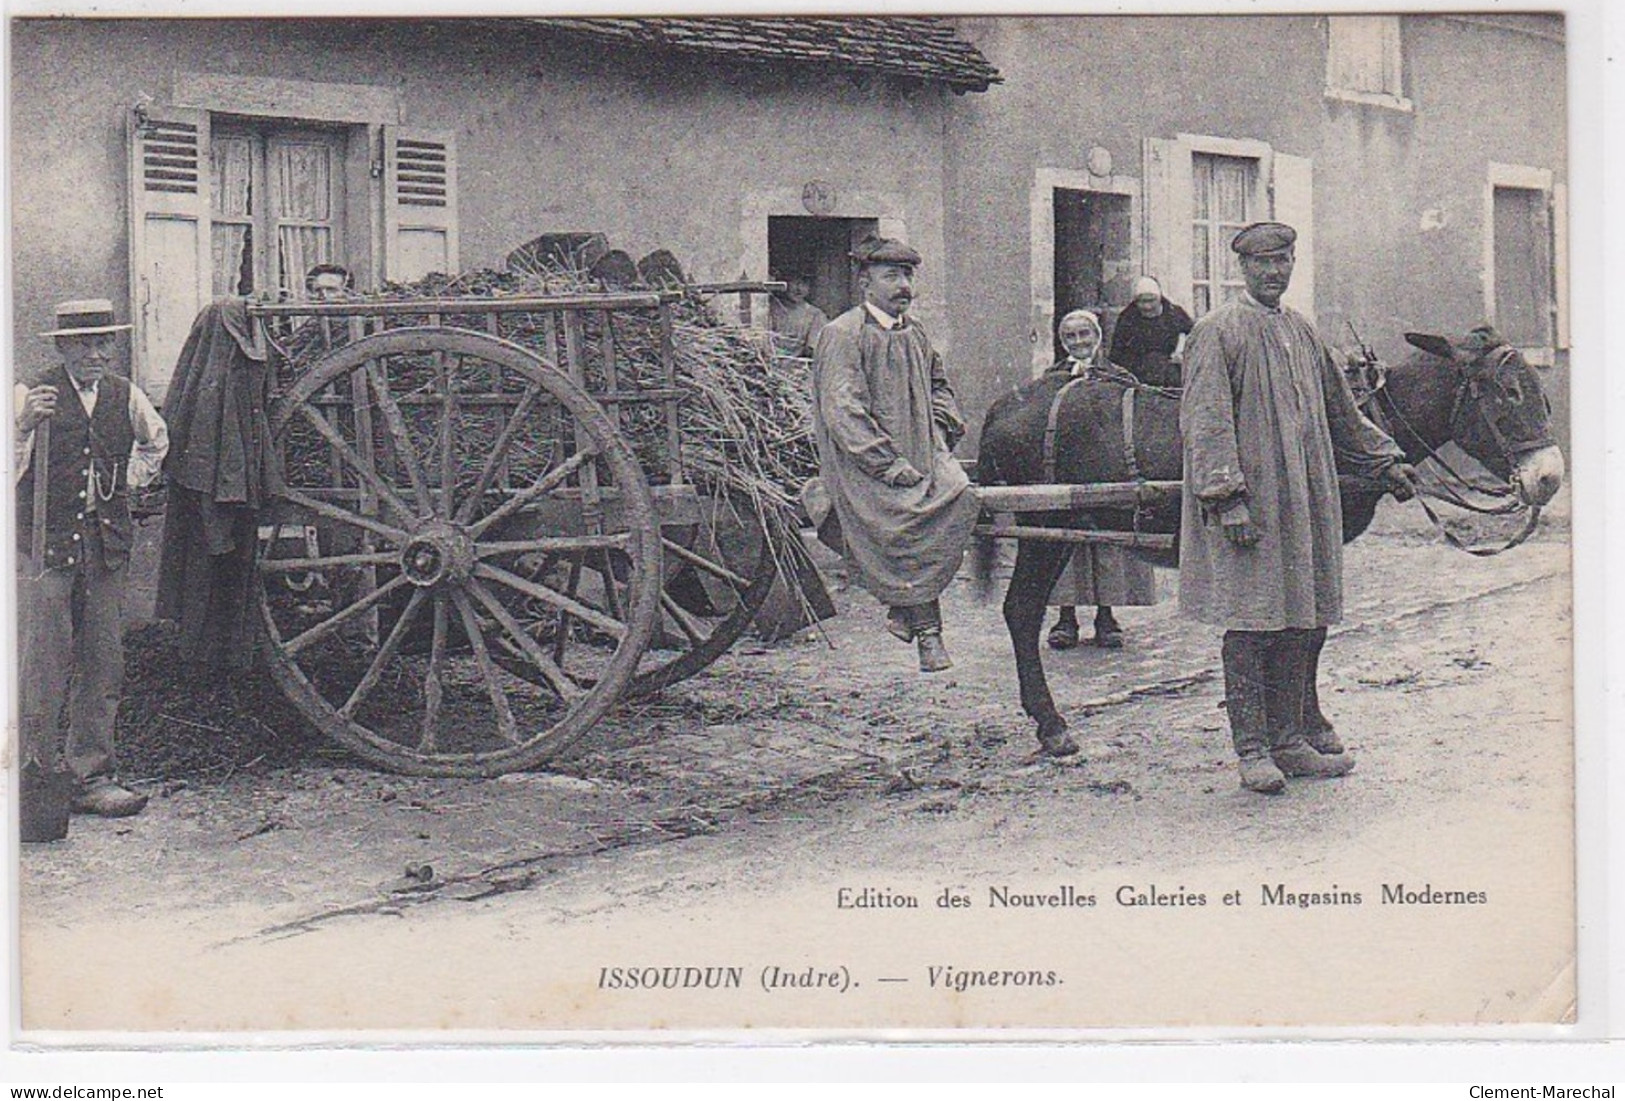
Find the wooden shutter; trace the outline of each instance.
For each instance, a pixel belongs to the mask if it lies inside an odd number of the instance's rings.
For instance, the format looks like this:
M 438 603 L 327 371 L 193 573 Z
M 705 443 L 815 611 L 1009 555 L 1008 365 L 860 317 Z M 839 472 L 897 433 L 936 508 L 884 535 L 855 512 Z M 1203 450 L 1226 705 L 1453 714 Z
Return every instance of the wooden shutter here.
M 159 405 L 163 402 L 177 359 L 196 315 L 210 299 L 212 290 L 209 116 L 200 109 L 150 106 L 128 117 L 130 184 L 131 312 L 135 327 L 132 339 L 132 377 Z
M 455 274 L 459 269 L 455 137 L 450 131 L 431 131 L 395 126 L 383 127 L 385 170 L 385 278 L 395 281 L 413 281 L 433 271 Z
M 1144 144 L 1144 200 L 1145 272 L 1159 279 L 1166 297 L 1188 310 L 1192 309 L 1192 175 L 1190 146 L 1175 139 L 1146 138 Z
M 1273 218 L 1294 227 L 1298 234 L 1295 246 L 1296 261 L 1289 288 L 1282 301 L 1313 321 L 1315 314 L 1315 280 L 1312 187 L 1312 163 L 1310 159 L 1276 152 L 1273 157 Z

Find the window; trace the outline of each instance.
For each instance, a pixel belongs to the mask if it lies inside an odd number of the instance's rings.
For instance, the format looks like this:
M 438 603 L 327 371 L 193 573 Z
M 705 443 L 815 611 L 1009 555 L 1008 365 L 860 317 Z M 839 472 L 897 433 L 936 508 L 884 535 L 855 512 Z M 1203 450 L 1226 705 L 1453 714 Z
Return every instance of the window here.
M 1404 97 L 1400 25 L 1400 16 L 1328 16 L 1326 96 L 1410 111 L 1412 103 Z
M 1200 153 L 1192 154 L 1192 188 L 1193 208 L 1191 265 L 1193 316 L 1200 317 L 1214 307 L 1235 299 L 1245 288 L 1245 282 L 1230 243 L 1240 229 L 1257 219 L 1253 204 L 1259 168 L 1257 159 Z
M 1237 230 L 1249 222 L 1270 219 L 1289 223 L 1297 230 L 1296 261 L 1291 284 L 1282 302 L 1313 320 L 1315 315 L 1314 178 L 1312 159 L 1277 150 L 1268 143 L 1254 139 L 1181 133 L 1170 139 L 1144 139 L 1143 271 L 1160 279 L 1165 294 L 1198 317 L 1238 296 L 1245 284 L 1230 244 Z
M 1486 313 L 1510 343 L 1520 348 L 1532 364 L 1551 365 L 1555 349 L 1568 347 L 1567 329 L 1565 190 L 1549 169 L 1490 163 L 1486 192 L 1484 252 L 1484 292 Z
M 345 133 L 295 128 L 218 124 L 214 129 L 211 151 L 211 282 L 213 295 L 298 294 L 305 272 L 318 262 L 352 264 L 343 247 Z
M 160 405 L 193 320 L 204 305 L 220 295 L 271 297 L 301 289 L 304 273 L 317 262 L 342 262 L 354 272 L 359 286 L 418 279 L 432 271 L 456 272 L 458 263 L 456 160 L 452 134 L 376 122 L 344 122 L 344 111 L 361 86 L 344 86 L 330 95 L 322 85 L 277 86 L 260 98 L 252 81 L 240 88 L 226 77 L 193 88 L 234 103 L 228 112 L 188 106 L 144 105 L 129 115 L 131 288 L 134 378 Z M 309 102 L 317 119 L 270 117 L 279 102 Z

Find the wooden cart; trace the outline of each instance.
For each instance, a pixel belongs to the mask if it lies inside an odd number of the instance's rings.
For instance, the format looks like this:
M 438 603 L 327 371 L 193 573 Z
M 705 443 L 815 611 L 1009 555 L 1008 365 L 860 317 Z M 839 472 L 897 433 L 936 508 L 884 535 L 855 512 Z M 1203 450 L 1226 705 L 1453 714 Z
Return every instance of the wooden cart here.
M 696 485 L 685 465 L 672 310 L 686 292 L 251 305 L 250 314 L 282 355 L 270 427 L 285 470 L 287 493 L 262 517 L 255 595 L 269 669 L 284 694 L 321 731 L 372 763 L 416 775 L 493 775 L 542 764 L 575 742 L 621 698 L 655 692 L 707 666 L 748 627 L 776 578 L 776 523 L 716 486 Z M 721 288 L 749 293 L 774 289 L 764 284 Z M 632 340 L 641 341 L 636 364 L 626 353 Z

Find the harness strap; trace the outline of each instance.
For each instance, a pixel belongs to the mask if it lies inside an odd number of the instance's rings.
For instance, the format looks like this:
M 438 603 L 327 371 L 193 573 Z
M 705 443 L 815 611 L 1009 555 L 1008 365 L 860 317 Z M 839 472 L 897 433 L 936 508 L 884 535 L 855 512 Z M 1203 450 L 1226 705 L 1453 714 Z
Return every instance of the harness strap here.
M 1494 556 L 1516 547 L 1526 540 L 1537 528 L 1541 512 L 1539 506 L 1530 506 L 1523 529 L 1501 546 L 1492 548 L 1469 547 L 1445 526 L 1423 496 L 1418 495 L 1417 499 L 1430 521 L 1450 545 L 1473 556 L 1482 557 Z
M 1137 462 L 1135 440 L 1135 405 L 1136 389 L 1128 388 L 1123 392 L 1122 409 L 1123 435 L 1123 452 L 1129 480 L 1136 481 L 1143 480 Z
M 1057 482 L 1056 471 L 1056 437 L 1059 418 L 1063 401 L 1068 393 L 1075 387 L 1088 380 L 1086 375 L 1072 378 L 1059 389 L 1052 401 L 1048 412 L 1043 442 L 1043 471 L 1045 483 L 1053 484 Z

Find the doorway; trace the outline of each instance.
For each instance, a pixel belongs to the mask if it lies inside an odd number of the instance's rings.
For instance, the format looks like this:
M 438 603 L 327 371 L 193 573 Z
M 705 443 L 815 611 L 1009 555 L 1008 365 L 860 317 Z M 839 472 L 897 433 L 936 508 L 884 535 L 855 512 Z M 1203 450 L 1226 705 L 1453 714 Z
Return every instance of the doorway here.
M 1118 313 L 1130 302 L 1135 274 L 1130 196 L 1117 193 L 1055 187 L 1053 191 L 1054 236 L 1054 329 L 1050 334 L 1057 359 L 1062 355 L 1057 334 L 1060 320 L 1073 309 L 1090 309 L 1099 315 L 1105 339 L 1104 347 L 1109 349 Z
M 800 216 L 769 216 L 768 221 L 768 261 L 770 278 L 792 272 L 808 276 L 811 287 L 808 299 L 832 319 L 861 301 L 849 255 L 856 244 L 869 234 L 878 233 L 879 219 Z

